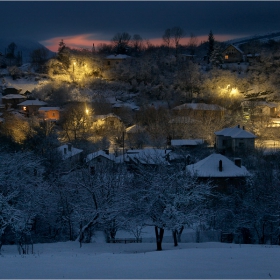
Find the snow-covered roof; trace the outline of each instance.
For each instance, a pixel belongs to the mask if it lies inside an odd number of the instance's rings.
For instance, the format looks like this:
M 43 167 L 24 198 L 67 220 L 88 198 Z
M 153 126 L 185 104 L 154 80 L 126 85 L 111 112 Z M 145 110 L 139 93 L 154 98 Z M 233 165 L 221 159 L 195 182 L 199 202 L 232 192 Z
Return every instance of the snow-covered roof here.
M 71 157 L 83 152 L 83 150 L 81 149 L 75 148 L 71 145 L 69 150 L 69 144 L 65 144 L 57 148 L 58 152 L 60 152 L 62 155 L 62 159 L 65 160 Z M 65 152 L 66 150 L 66 154 Z
M 226 109 L 216 104 L 212 104 L 198 103 L 186 103 L 184 104 L 183 104 L 173 108 L 174 110 L 189 109 L 196 110 L 213 111 L 223 111 Z
M 115 162 L 118 163 L 123 163 L 124 161 L 128 161 L 129 159 L 127 154 L 123 154 L 125 155 L 122 155 L 115 157 Z
M 23 89 L 10 85 L 8 85 L 7 84 L 6 89 L 15 89 L 19 91 Z
M 208 178 L 209 177 L 213 178 L 228 177 L 242 177 L 249 176 L 250 174 L 245 167 L 241 165 L 241 167 L 238 166 L 233 162 L 226 157 L 220 154 L 211 154 L 211 155 L 196 163 L 187 166 L 186 169 L 189 172 L 193 175 L 200 177 Z M 222 171 L 219 170 L 219 165 L 220 159 L 222 162 Z
M 139 106 L 138 106 L 133 103 L 126 102 L 122 102 L 118 101 L 117 103 L 113 103 L 115 104 L 111 107 L 115 108 L 128 107 L 132 109 L 133 110 L 139 110 Z
M 86 160 L 86 162 L 88 162 L 100 156 L 104 157 L 112 161 L 115 161 L 115 156 L 112 154 L 108 154 L 102 150 L 100 150 L 98 151 L 87 155 Z
M 231 128 L 225 128 L 219 131 L 215 132 L 215 135 L 220 136 L 225 136 L 233 138 L 255 138 L 258 137 L 253 134 L 253 133 L 246 131 L 246 130 L 239 127 L 239 125 Z
M 258 53 L 254 53 L 256 54 L 247 54 L 247 57 L 259 57 L 261 55 Z
M 40 111 L 49 111 L 56 110 L 60 110 L 60 107 L 41 107 L 37 110 Z
M 248 101 L 244 101 L 241 103 L 243 107 L 259 106 L 266 107 L 264 106 L 271 108 L 277 108 L 278 105 L 274 103 L 270 102 L 262 101 L 258 101 L 246 100 Z
M 19 94 L 9 94 L 4 96 L 3 95 L 2 99 L 20 99 L 20 98 L 24 99 L 28 98 L 26 96 Z
M 227 46 L 224 51 L 226 51 L 228 47 L 232 46 L 233 47 L 239 52 L 242 54 L 244 53 L 238 46 L 231 44 Z
M 190 146 L 194 146 L 199 145 L 204 143 L 204 140 L 202 139 L 173 139 L 175 140 L 171 140 L 171 146 L 183 146 L 185 145 Z
M 142 126 L 138 125 L 134 124 L 136 125 L 129 126 L 131 127 L 126 128 L 126 133 L 136 133 L 143 132 L 145 130 Z
M 18 105 L 23 106 L 32 106 L 32 105 L 36 106 L 40 106 L 47 105 L 47 103 L 43 101 L 41 101 L 37 99 L 35 100 L 27 100 L 18 104 Z
M 119 117 L 116 115 L 112 113 L 110 113 L 106 115 L 97 115 L 93 117 L 95 120 L 105 120 L 105 119 L 110 117 L 119 118 L 117 119 L 121 120 L 120 117 Z
M 137 150 L 128 150 L 127 153 L 128 158 L 137 163 L 138 162 L 142 163 L 143 164 L 149 164 L 153 165 L 160 164 L 165 164 L 169 165 L 169 163 L 166 159 L 166 157 L 171 151 L 172 150 L 167 150 L 159 149 L 147 148 L 149 149 Z
M 123 59 L 130 58 L 130 56 L 123 54 L 119 54 L 115 55 L 110 55 L 105 58 L 107 59 Z

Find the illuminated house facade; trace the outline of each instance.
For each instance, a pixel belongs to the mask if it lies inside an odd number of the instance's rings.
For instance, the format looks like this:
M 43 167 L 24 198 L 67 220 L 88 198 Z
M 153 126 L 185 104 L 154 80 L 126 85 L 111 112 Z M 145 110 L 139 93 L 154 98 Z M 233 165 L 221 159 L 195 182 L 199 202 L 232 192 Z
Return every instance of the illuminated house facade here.
M 40 107 L 38 111 L 40 116 L 45 120 L 50 121 L 58 121 L 60 118 L 60 108 L 58 107 Z
M 245 56 L 243 51 L 238 48 L 239 47 L 232 45 L 228 45 L 225 50 L 222 52 L 224 61 L 226 63 L 237 63 L 245 61 Z
M 37 99 L 35 100 L 27 100 L 18 104 L 18 106 L 23 113 L 27 116 L 34 115 L 38 114 L 38 111 L 40 107 L 47 105 L 47 103 Z
M 120 118 L 116 115 L 112 113 L 105 115 L 97 115 L 93 117 L 93 127 L 97 130 L 110 130 L 123 129 L 124 131 L 124 127 L 123 123 Z

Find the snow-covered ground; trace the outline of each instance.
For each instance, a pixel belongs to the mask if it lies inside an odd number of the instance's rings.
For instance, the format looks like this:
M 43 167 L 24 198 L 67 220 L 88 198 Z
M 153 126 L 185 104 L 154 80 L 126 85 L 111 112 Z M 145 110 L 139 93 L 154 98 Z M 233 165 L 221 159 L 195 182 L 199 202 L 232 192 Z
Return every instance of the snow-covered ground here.
M 13 80 L 10 76 L 6 76 L 6 77 L 1 79 L 0 84 L 0 86 L 9 87 L 14 87 L 18 89 L 22 89 L 21 93 L 25 93 L 26 91 L 30 91 L 30 92 L 45 82 L 45 80 L 41 80 L 40 82 L 36 81 L 34 77 L 28 77 L 15 80 Z
M 27 279 L 58 278 L 78 279 L 87 278 L 127 278 L 133 279 L 140 278 L 211 278 L 236 278 L 252 278 L 257 279 L 280 278 L 280 246 L 231 244 L 215 242 L 201 243 L 180 243 L 178 247 L 174 247 L 172 243 L 163 243 L 163 251 L 157 252 L 155 243 L 117 244 L 109 244 L 102 242 L 83 244 L 80 249 L 78 242 L 60 242 L 48 244 L 34 244 L 34 254 L 24 255 L 19 255 L 15 245 L 9 245 L 3 246 L 0 258 L 0 278 L 23 278 Z

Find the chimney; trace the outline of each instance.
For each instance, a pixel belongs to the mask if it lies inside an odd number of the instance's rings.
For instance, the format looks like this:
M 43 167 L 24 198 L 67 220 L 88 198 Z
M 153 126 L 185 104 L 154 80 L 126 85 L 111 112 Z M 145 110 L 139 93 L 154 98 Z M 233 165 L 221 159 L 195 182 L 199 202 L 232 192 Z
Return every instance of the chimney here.
M 70 143 L 67 144 L 68 148 L 68 152 L 69 150 L 71 153 L 72 148 L 72 144 Z
M 241 168 L 241 158 L 234 158 L 234 161 L 235 165 Z
M 104 149 L 103 152 L 104 150 L 105 154 L 109 155 L 109 149 Z
M 240 125 L 238 123 L 238 128 L 240 128 Z
M 219 160 L 219 171 L 222 172 L 222 160 Z
M 243 130 L 245 130 L 245 126 L 243 126 Z

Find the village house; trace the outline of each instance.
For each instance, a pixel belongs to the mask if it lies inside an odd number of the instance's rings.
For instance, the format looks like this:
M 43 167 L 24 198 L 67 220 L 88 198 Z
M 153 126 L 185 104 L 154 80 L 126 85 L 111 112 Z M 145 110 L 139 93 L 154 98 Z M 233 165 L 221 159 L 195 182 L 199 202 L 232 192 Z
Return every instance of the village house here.
M 239 63 L 245 61 L 245 55 L 243 51 L 236 46 L 234 45 L 230 45 L 226 47 L 222 53 L 223 54 L 224 62 L 227 63 Z
M 170 130 L 171 135 L 168 144 L 169 145 L 171 144 L 170 140 L 172 139 L 176 139 L 188 137 L 196 137 L 191 135 L 195 135 L 197 126 L 201 124 L 201 121 L 190 117 L 188 116 L 178 116 L 169 120 Z
M 115 66 L 124 61 L 125 61 L 125 60 L 130 58 L 130 56 L 123 54 L 113 54 L 115 55 L 110 55 L 106 57 L 105 57 L 104 61 L 105 67 L 108 68 Z
M 25 114 L 28 117 L 32 115 L 37 115 L 40 107 L 43 106 L 47 105 L 47 103 L 43 101 L 37 99 L 35 100 L 26 100 L 18 104 L 18 106 L 21 112 Z
M 146 166 L 146 167 L 150 166 L 169 165 L 170 165 L 169 161 L 169 155 L 172 151 L 173 150 L 146 148 L 148 149 L 128 150 L 126 153 L 126 162 L 129 166 L 133 166 L 137 165 Z
M 40 117 L 46 121 L 58 121 L 60 118 L 60 113 L 61 109 L 58 107 L 40 107 L 38 110 Z
M 115 130 L 119 129 L 124 130 L 124 127 L 123 123 L 120 118 L 116 115 L 112 113 L 105 115 L 97 115 L 93 117 L 93 126 L 96 130 L 100 131 L 105 130 Z
M 274 103 L 262 101 L 243 101 L 241 104 L 243 111 L 244 118 L 249 119 L 255 119 L 260 118 L 265 116 L 269 117 L 274 118 L 276 117 L 278 113 L 277 109 L 278 105 Z
M 178 115 L 183 116 L 187 116 L 191 118 L 198 119 L 210 119 L 208 118 L 215 119 L 219 119 L 223 117 L 226 109 L 216 104 L 195 103 L 187 103 L 180 105 L 173 108 L 173 111 L 177 113 Z
M 255 140 L 256 136 L 252 133 L 248 131 L 246 131 L 244 125 L 242 129 L 239 124 L 237 126 L 230 128 L 225 128 L 219 131 L 215 132 L 216 138 L 216 150 L 223 153 L 228 152 L 234 152 L 252 151 L 255 147 Z
M 208 181 L 217 186 L 221 190 L 228 190 L 232 187 L 243 187 L 247 177 L 251 175 L 250 174 L 247 169 L 243 166 L 240 158 L 235 158 L 234 162 L 229 159 L 223 155 L 214 153 L 207 157 L 193 164 L 187 165 L 186 171 L 200 180 L 204 181 Z
M 99 151 L 88 154 L 85 160 L 86 162 L 89 166 L 102 165 L 114 164 L 115 162 L 115 158 L 114 154 L 109 154 L 109 151 L 107 150 L 99 150 Z
M 4 106 L 5 104 L 5 109 L 7 110 L 11 108 L 16 109 L 17 109 L 17 105 L 22 102 L 26 100 L 27 97 L 23 95 L 19 94 L 7 94 L 9 95 L 2 96 L 2 102 Z
M 2 95 L 5 96 L 11 94 L 20 94 L 22 90 L 23 89 L 16 88 L 12 86 L 9 86 L 5 87 L 2 91 Z
M 71 143 L 67 143 L 57 148 L 57 151 L 60 155 L 63 162 L 63 165 L 64 169 L 70 169 L 76 167 L 77 165 L 82 163 L 82 156 L 83 150 L 76 148 L 75 149 Z

